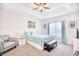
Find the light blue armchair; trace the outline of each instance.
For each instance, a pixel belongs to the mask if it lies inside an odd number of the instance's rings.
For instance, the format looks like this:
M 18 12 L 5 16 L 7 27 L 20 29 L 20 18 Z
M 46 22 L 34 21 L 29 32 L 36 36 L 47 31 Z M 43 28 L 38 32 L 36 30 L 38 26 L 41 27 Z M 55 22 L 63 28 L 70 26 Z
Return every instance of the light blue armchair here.
M 2 55 L 2 53 L 12 48 L 17 46 L 18 44 L 17 38 L 13 38 L 8 35 L 0 35 L 0 55 Z

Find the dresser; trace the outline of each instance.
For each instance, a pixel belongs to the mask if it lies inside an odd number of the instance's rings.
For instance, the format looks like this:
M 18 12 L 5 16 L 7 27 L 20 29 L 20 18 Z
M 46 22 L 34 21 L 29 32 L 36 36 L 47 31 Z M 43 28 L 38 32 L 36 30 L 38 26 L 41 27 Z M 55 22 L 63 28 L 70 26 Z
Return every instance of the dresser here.
M 73 38 L 73 53 L 76 53 L 74 52 L 79 51 L 79 39 L 75 38 L 74 40 Z

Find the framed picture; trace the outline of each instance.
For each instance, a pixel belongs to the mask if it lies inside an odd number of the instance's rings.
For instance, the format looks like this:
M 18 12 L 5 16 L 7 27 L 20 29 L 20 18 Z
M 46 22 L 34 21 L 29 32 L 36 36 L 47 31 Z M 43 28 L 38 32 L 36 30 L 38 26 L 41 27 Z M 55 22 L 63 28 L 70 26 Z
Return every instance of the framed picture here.
M 70 23 L 70 27 L 73 28 L 75 28 L 76 24 L 76 22 L 75 21 L 71 21 Z
M 46 28 L 46 24 L 44 24 L 44 30 Z
M 28 28 L 35 28 L 35 24 L 37 23 L 30 21 L 28 21 Z

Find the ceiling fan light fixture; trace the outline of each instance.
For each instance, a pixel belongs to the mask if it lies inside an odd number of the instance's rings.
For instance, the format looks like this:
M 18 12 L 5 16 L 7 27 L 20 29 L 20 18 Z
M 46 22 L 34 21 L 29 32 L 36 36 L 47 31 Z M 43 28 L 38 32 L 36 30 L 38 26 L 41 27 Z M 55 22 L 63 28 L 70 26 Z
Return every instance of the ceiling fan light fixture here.
M 36 6 L 37 7 L 32 10 L 36 10 L 37 9 L 41 12 L 45 9 L 49 9 L 49 7 L 45 6 L 48 4 L 46 3 L 34 3 Z
M 41 6 L 38 7 L 39 10 L 43 10 L 44 8 Z

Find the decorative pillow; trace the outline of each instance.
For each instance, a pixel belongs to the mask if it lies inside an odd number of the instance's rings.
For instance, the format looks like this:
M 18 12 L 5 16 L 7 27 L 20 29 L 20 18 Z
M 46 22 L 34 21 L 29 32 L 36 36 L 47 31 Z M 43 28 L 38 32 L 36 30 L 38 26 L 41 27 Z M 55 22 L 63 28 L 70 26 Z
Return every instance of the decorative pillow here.
M 30 32 L 26 32 L 27 35 L 32 35 L 34 33 Z
M 31 35 L 33 35 L 33 32 L 30 32 Z

